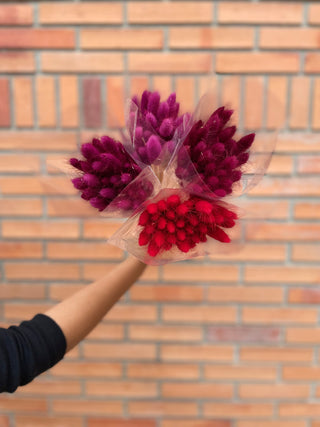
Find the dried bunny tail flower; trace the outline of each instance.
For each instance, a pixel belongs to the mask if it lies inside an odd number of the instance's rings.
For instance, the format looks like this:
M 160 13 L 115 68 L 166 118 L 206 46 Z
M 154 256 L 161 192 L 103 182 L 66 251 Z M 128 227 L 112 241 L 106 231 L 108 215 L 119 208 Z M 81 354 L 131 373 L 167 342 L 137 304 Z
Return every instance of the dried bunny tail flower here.
M 139 175 L 141 169 L 124 149 L 121 143 L 108 136 L 103 136 L 99 139 L 95 138 L 89 143 L 82 144 L 81 150 L 84 160 L 75 158 L 69 159 L 69 163 L 82 174 L 72 180 L 74 187 L 80 190 L 82 198 L 89 201 L 91 205 L 102 212 L 124 189 L 128 185 Z
M 188 179 L 188 169 L 186 157 L 186 151 L 190 160 L 202 181 L 206 184 L 207 188 L 218 197 L 224 197 L 232 193 L 233 184 L 241 179 L 242 173 L 241 168 L 248 160 L 250 155 L 248 151 L 253 143 L 255 137 L 254 133 L 246 135 L 237 142 L 233 138 L 236 131 L 236 126 L 226 126 L 232 115 L 233 111 L 224 107 L 220 107 L 212 113 L 205 124 L 200 120 L 193 125 L 183 144 L 184 150 L 180 150 L 176 172 L 177 177 L 181 179 Z

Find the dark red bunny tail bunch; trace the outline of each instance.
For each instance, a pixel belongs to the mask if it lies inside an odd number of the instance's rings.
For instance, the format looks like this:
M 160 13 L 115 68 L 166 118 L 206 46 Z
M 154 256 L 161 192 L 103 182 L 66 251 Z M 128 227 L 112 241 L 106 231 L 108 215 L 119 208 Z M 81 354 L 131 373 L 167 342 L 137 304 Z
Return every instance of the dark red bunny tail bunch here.
M 194 124 L 184 142 L 183 149 L 185 149 L 200 178 L 217 197 L 224 197 L 232 193 L 232 187 L 234 183 L 240 180 L 242 175 L 241 168 L 249 159 L 249 150 L 255 138 L 255 134 L 249 134 L 237 141 L 233 138 L 236 131 L 236 126 L 226 126 L 234 111 L 229 110 L 224 107 L 219 107 L 209 118 L 205 124 L 200 120 Z M 182 149 L 177 162 L 176 174 L 178 178 L 183 179 L 187 176 L 188 172 L 186 169 L 186 154 Z
M 139 175 L 141 169 L 125 150 L 122 144 L 107 136 L 103 136 L 99 139 L 95 137 L 90 143 L 86 143 L 81 146 L 81 152 L 84 158 L 83 160 L 75 158 L 71 158 L 69 162 L 72 166 L 82 173 L 80 176 L 72 179 L 72 183 L 76 189 L 80 190 L 82 198 L 89 201 L 91 205 L 102 212 L 123 190 L 127 186 Z M 150 193 L 143 194 L 140 203 L 146 199 Z M 132 209 L 132 203 L 127 203 L 126 209 Z
M 229 237 L 223 228 L 232 228 L 235 224 L 235 220 L 238 218 L 236 213 L 222 206 L 211 200 L 205 200 L 195 196 L 190 196 L 183 202 L 178 194 L 173 195 L 150 204 L 142 212 L 139 217 L 138 225 L 143 227 L 139 237 L 139 245 L 143 246 L 147 245 L 148 254 L 152 257 L 156 257 L 157 255 L 170 250 L 175 246 L 182 252 L 187 253 L 198 244 L 206 242 L 208 237 L 224 243 L 231 242 Z

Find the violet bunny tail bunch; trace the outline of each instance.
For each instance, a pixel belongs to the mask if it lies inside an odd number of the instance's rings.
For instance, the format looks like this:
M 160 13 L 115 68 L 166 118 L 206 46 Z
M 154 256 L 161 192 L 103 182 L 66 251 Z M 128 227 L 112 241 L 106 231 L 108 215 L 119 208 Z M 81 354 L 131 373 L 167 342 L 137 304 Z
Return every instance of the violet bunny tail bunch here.
M 255 137 L 254 133 L 246 135 L 237 141 L 233 138 L 236 132 L 236 126 L 226 126 L 233 114 L 233 110 L 229 110 L 224 107 L 221 107 L 214 111 L 205 124 L 200 120 L 195 123 L 184 141 L 183 149 L 178 155 L 176 173 L 177 177 L 183 180 L 188 176 L 187 158 L 193 165 L 198 175 L 212 193 L 217 197 L 224 197 L 232 193 L 233 184 L 241 179 L 242 175 L 241 167 L 249 160 L 249 150 L 253 142 Z
M 137 114 L 133 137 L 134 146 L 139 159 L 145 164 L 148 165 L 161 162 L 162 158 L 162 152 L 166 149 L 171 155 L 175 148 L 175 141 L 173 141 L 176 132 L 183 122 L 183 115 L 179 116 L 179 103 L 176 102 L 176 94 L 172 93 L 166 100 L 161 102 L 159 91 L 152 92 L 145 90 L 140 99 L 136 96 L 132 98 L 132 102 L 137 106 Z
M 83 199 L 89 201 L 92 206 L 100 211 L 104 211 L 108 206 L 140 173 L 141 169 L 125 150 L 122 144 L 107 136 L 103 136 L 100 138 L 93 138 L 91 142 L 82 144 L 81 149 L 81 153 L 84 159 L 72 158 L 68 161 L 81 175 L 72 179 L 73 186 L 80 191 Z M 128 210 L 132 207 L 130 203 L 126 207 Z M 145 199 L 149 194 L 145 194 Z

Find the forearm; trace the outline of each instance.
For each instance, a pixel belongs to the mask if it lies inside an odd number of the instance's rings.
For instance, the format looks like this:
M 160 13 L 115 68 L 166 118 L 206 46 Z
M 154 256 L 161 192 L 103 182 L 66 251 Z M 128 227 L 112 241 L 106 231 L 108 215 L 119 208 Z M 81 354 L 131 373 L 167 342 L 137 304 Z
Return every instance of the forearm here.
M 104 277 L 85 287 L 77 293 L 48 310 L 45 314 L 52 318 L 61 328 L 66 338 L 67 344 L 67 351 L 71 350 L 77 344 L 93 329 L 120 298 L 132 285 L 139 277 L 147 266 L 133 257 L 129 257 Z

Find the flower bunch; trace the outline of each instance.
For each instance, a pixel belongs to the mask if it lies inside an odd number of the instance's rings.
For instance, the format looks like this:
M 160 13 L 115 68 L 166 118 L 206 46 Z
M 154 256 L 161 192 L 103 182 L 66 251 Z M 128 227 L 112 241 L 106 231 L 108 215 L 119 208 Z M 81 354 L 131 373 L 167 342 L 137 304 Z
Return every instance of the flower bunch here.
M 175 147 L 174 134 L 183 122 L 183 115 L 179 116 L 179 103 L 176 102 L 176 94 L 172 93 L 165 101 L 160 102 L 160 95 L 158 91 L 152 92 L 145 90 L 141 96 L 141 100 L 136 96 L 131 99 L 136 108 L 136 122 L 134 128 L 134 133 L 132 137 L 136 153 L 141 162 L 148 165 L 161 161 L 161 154 L 166 149 L 171 155 Z
M 199 177 L 216 197 L 224 197 L 232 193 L 232 187 L 234 183 L 240 180 L 242 175 L 241 168 L 249 159 L 249 150 L 253 142 L 255 137 L 254 133 L 246 135 L 237 141 L 233 138 L 236 131 L 236 126 L 226 126 L 234 111 L 221 107 L 212 113 L 206 123 L 200 120 L 195 123 L 184 141 L 183 148 L 178 154 L 176 172 L 177 177 L 183 180 L 193 175 L 188 164 L 189 160 L 194 166 Z
M 122 144 L 107 136 L 103 136 L 99 139 L 94 137 L 91 143 L 82 144 L 81 151 L 84 159 L 70 158 L 69 163 L 76 169 L 81 172 L 80 176 L 72 179 L 72 183 L 76 189 L 80 190 L 82 199 L 89 201 L 91 205 L 101 211 L 105 210 L 110 203 L 139 175 L 141 169 L 125 150 Z M 123 202 L 119 208 L 124 209 L 130 209 L 135 208 L 145 200 L 151 193 L 150 189 L 145 189 L 138 185 L 139 188 L 133 187 L 128 195 L 129 196 L 127 202 Z
M 235 224 L 235 220 L 238 218 L 236 213 L 220 205 L 216 201 L 210 200 L 206 200 L 196 196 L 190 196 L 185 200 L 181 200 L 178 194 L 173 194 L 168 197 L 161 199 L 155 203 L 149 203 L 139 216 L 138 224 L 142 227 L 139 237 L 139 245 L 143 246 L 147 245 L 147 251 L 150 256 L 154 257 L 163 252 L 168 251 L 175 245 L 182 252 L 187 253 L 199 243 L 207 242 L 207 236 L 224 243 L 231 242 L 229 237 L 223 228 L 232 228 Z

